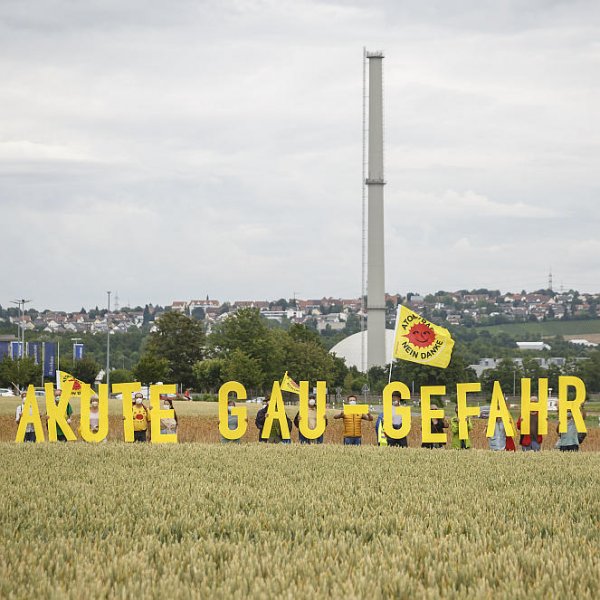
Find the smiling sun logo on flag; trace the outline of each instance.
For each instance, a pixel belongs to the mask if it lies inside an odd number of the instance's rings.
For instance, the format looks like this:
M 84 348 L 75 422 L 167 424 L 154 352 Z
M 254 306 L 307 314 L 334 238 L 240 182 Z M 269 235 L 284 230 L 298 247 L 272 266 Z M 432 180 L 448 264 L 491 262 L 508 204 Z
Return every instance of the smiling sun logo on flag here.
M 431 346 L 434 342 L 436 338 L 435 331 L 430 326 L 425 323 L 417 323 L 411 327 L 408 333 L 402 336 L 406 337 L 410 343 L 417 347 L 424 348 Z
M 400 359 L 435 367 L 446 368 L 450 362 L 454 342 L 448 330 L 429 321 L 406 307 L 399 305 L 396 322 L 396 331 L 394 345 L 394 358 Z

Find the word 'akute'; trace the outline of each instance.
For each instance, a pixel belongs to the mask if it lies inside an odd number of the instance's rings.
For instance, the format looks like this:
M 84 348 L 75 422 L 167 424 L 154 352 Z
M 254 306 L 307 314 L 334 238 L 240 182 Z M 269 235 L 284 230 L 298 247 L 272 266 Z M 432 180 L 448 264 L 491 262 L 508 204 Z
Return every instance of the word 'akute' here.
M 89 384 L 82 384 L 81 389 L 80 435 L 84 441 L 94 443 L 102 442 L 108 436 L 108 385 L 100 384 L 98 392 L 98 431 L 92 432 L 90 425 L 90 403 L 93 392 Z M 56 403 L 54 397 L 54 389 L 51 383 L 45 384 L 48 433 L 48 441 L 57 442 L 57 425 L 62 431 L 67 441 L 75 441 L 77 437 L 67 421 L 67 406 L 71 397 L 73 385 L 73 381 L 66 381 L 61 390 L 60 400 Z M 150 423 L 152 443 L 177 443 L 177 435 L 161 433 L 160 420 L 174 418 L 174 410 L 161 408 L 159 399 L 162 394 L 176 394 L 176 385 L 150 385 Z M 17 432 L 16 441 L 23 442 L 27 425 L 32 424 L 35 432 L 36 442 L 44 442 L 44 430 L 33 386 L 29 386 Z M 112 385 L 112 393 L 122 393 L 124 438 L 126 442 L 134 442 L 134 433 L 132 400 L 135 393 L 141 391 L 141 383 L 122 383 Z
M 225 439 L 238 440 L 247 432 L 247 406 L 228 406 L 229 396 L 234 395 L 240 402 L 247 399 L 246 389 L 239 382 L 231 381 L 222 385 L 219 391 L 219 432 Z M 559 433 L 566 433 L 568 413 L 572 414 L 577 432 L 587 432 L 581 409 L 587 395 L 584 383 L 580 378 L 572 376 L 560 376 L 558 388 Z M 383 432 L 391 439 L 401 439 L 408 435 L 411 428 L 411 409 L 406 405 L 392 407 L 392 393 L 398 392 L 404 401 L 410 400 L 410 389 L 403 382 L 391 382 L 383 389 Z M 538 412 L 538 430 L 540 435 L 546 435 L 548 430 L 548 379 L 538 379 L 538 402 L 531 399 L 531 379 L 525 377 L 521 382 L 521 434 L 530 434 L 530 415 Z M 299 431 L 306 439 L 318 439 L 326 430 L 326 382 L 317 382 L 315 427 L 310 430 L 308 415 L 309 382 L 302 380 L 299 384 Z M 80 431 L 83 440 L 94 443 L 103 441 L 108 433 L 108 391 L 106 383 L 99 386 L 99 427 L 97 432 L 92 432 L 89 423 L 89 410 L 92 391 L 89 385 L 82 385 Z M 446 433 L 432 433 L 432 419 L 444 419 L 444 409 L 432 408 L 432 397 L 447 395 L 446 386 L 422 386 L 419 391 L 423 443 L 446 443 Z M 61 391 L 60 401 L 55 404 L 52 384 L 46 384 L 46 407 L 48 418 L 48 441 L 57 441 L 56 425 L 60 426 L 67 440 L 76 440 L 75 435 L 66 420 L 67 405 L 71 396 L 72 384 L 67 383 Z M 160 419 L 174 418 L 173 410 L 160 407 L 160 395 L 175 393 L 176 385 L 150 385 L 150 422 L 152 443 L 177 443 L 177 434 L 161 434 Z M 456 388 L 459 439 L 468 439 L 468 417 L 479 417 L 480 406 L 468 406 L 467 400 L 468 394 L 481 393 L 481 383 L 457 383 Z M 291 437 L 287 421 L 280 383 L 275 381 L 273 387 L 261 438 L 268 439 L 274 422 L 278 420 L 283 440 Z M 507 436 L 516 436 L 514 427 L 499 381 L 494 381 L 486 437 L 493 437 L 496 419 L 502 419 Z M 33 424 L 38 442 L 44 441 L 44 432 L 33 386 L 29 386 L 16 438 L 17 442 L 23 442 L 27 424 Z M 122 393 L 124 436 L 126 442 L 134 441 L 132 402 L 133 394 L 141 389 L 140 383 L 122 383 L 111 386 L 113 393 Z M 343 409 L 346 414 L 366 414 L 370 410 L 367 404 L 345 404 Z M 394 429 L 392 420 L 393 410 L 402 417 L 401 429 Z M 237 427 L 229 430 L 228 423 L 229 414 L 237 417 Z

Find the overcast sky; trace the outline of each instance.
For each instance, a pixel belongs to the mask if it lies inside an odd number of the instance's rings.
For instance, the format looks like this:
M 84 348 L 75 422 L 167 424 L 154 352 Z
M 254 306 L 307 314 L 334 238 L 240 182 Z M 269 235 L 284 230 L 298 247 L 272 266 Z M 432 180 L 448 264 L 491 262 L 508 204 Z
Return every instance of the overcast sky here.
M 161 1 L 137 0 L 2 0 L 0 7 L 0 206 L 3 257 L 0 263 L 0 305 L 24 296 L 37 308 L 74 309 L 106 304 L 106 290 L 117 292 L 122 306 L 209 296 L 221 300 L 361 295 L 361 248 L 362 48 L 384 51 L 386 290 L 401 293 L 485 287 L 513 290 L 545 288 L 552 267 L 555 285 L 600 292 L 599 182 L 600 170 L 600 3 L 595 0 L 346 1 L 252 0 Z

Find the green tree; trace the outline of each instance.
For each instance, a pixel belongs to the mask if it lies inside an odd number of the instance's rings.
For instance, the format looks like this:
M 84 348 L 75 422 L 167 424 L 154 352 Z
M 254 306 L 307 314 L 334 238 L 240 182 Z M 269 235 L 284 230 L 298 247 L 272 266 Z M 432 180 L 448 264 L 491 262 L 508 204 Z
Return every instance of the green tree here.
M 6 355 L 0 362 L 0 385 L 5 387 L 10 386 L 21 388 L 21 389 L 31 384 L 36 385 L 41 381 L 42 365 L 36 365 L 33 358 L 29 357 L 13 360 Z
M 579 376 L 584 381 L 587 392 L 600 392 L 600 351 L 596 350 L 590 353 L 588 360 L 581 360 L 576 362 L 573 369 L 575 375 Z
M 343 358 L 332 355 L 333 367 L 331 378 L 331 387 L 343 387 L 345 378 L 348 372 L 348 368 Z
M 346 374 L 346 368 L 343 361 L 329 354 L 324 347 L 318 334 L 304 325 L 292 324 L 287 331 L 281 328 L 270 328 L 256 309 L 242 309 L 215 327 L 214 331 L 209 337 L 207 343 L 211 357 L 226 360 L 223 378 L 228 379 L 234 372 L 252 382 L 252 386 L 264 389 L 270 388 L 273 381 L 280 380 L 286 369 L 295 380 L 307 380 L 312 383 L 321 380 L 326 381 L 329 387 L 341 384 Z M 199 365 L 197 371 L 204 379 L 209 375 Z
M 111 385 L 121 383 L 127 383 L 135 381 L 134 375 L 130 370 L 124 369 L 115 369 L 110 372 L 110 381 Z M 104 383 L 106 380 L 106 375 L 104 378 Z
M 348 370 L 344 378 L 343 385 L 344 393 L 347 394 L 351 393 L 360 394 L 364 385 L 368 385 L 368 380 L 366 375 L 358 371 L 357 367 L 351 366 Z
M 205 339 L 204 329 L 201 323 L 178 312 L 169 311 L 161 314 L 156 323 L 157 330 L 150 334 L 146 350 L 148 354 L 156 358 L 163 358 L 168 361 L 169 377 L 173 383 L 180 383 L 190 388 L 193 384 L 194 378 L 192 366 L 202 358 Z
M 286 333 L 273 336 L 275 345 L 279 347 L 277 358 L 281 361 L 272 379 L 280 379 L 286 369 L 295 380 L 305 380 L 310 382 L 325 381 L 332 386 L 335 373 L 334 358 L 320 344 L 313 341 L 298 341 Z
M 541 378 L 546 377 L 546 371 L 535 358 L 527 357 L 523 359 L 522 371 L 523 371 L 522 377 L 531 379 L 531 389 L 532 393 L 537 394 L 538 392 L 538 379 Z
M 371 394 L 381 394 L 388 382 L 389 370 L 388 372 L 389 367 L 386 368 L 377 366 L 374 366 L 369 369 L 367 375 Z
M 215 326 L 209 340 L 208 346 L 210 351 L 220 353 L 229 353 L 236 349 L 242 349 L 250 356 L 257 358 L 267 350 L 269 341 L 269 331 L 260 316 L 258 309 L 246 308 L 240 310 Z
M 216 393 L 220 387 L 225 381 L 224 374 L 225 360 L 221 358 L 211 358 L 196 362 L 192 367 L 195 380 L 195 388 L 200 391 Z
M 554 364 L 550 364 L 546 372 L 546 375 L 548 379 L 548 383 L 549 387 L 553 390 L 553 394 L 555 397 L 558 393 L 558 381 L 559 377 L 563 374 L 560 366 Z
M 288 333 L 291 339 L 298 342 L 310 342 L 321 346 L 321 340 L 319 335 L 314 329 L 309 329 L 306 325 L 293 323 L 288 330 Z
M 133 370 L 134 379 L 145 385 L 149 385 L 161 381 L 165 381 L 169 376 L 170 371 L 169 362 L 166 358 L 161 358 L 154 355 L 147 354 L 142 357 Z
M 251 357 L 239 349 L 235 349 L 224 362 L 223 373 L 226 380 L 239 382 L 247 389 L 258 389 L 264 382 L 264 374 L 261 368 L 260 362 L 256 359 Z
M 249 357 L 257 361 L 265 378 L 264 384 L 273 376 L 278 377 L 282 375 L 278 372 L 282 365 L 281 348 L 275 343 L 277 334 L 287 335 L 283 330 L 270 330 L 260 315 L 258 309 L 247 308 L 240 310 L 217 325 L 209 337 L 208 342 L 209 353 L 214 357 L 228 358 L 234 351 L 239 350 Z
M 74 361 L 68 372 L 76 378 L 88 384 L 93 384 L 97 376 L 101 369 L 100 365 L 92 358 L 88 356 L 82 357 L 82 359 Z

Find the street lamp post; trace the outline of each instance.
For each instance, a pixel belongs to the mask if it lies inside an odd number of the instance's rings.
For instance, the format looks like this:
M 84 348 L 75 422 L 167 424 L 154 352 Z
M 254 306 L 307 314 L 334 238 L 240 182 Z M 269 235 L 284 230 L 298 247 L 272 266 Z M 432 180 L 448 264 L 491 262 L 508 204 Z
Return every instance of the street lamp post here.
M 107 389 L 110 396 L 110 303 L 111 291 L 107 291 L 107 295 L 108 299 L 107 306 L 108 308 L 106 322 L 107 320 L 107 347 L 106 370 L 106 377 Z
M 516 366 L 513 372 L 513 400 L 516 396 Z
M 17 336 L 19 346 L 21 346 L 22 325 L 21 317 L 22 313 L 22 304 L 20 299 L 18 300 L 12 300 L 11 303 L 18 305 L 19 315 L 18 313 Z M 21 358 L 23 353 L 22 347 L 21 348 Z
M 18 337 L 18 341 L 20 345 L 20 358 L 25 358 L 25 329 L 24 322 L 25 305 L 31 302 L 31 299 L 19 299 L 11 301 L 11 302 L 18 305 L 19 309 Z
M 29 299 L 21 299 L 21 302 L 23 307 L 22 328 L 22 357 L 26 356 L 25 355 L 25 325 L 24 321 L 25 315 L 25 303 L 29 303 L 33 300 Z

